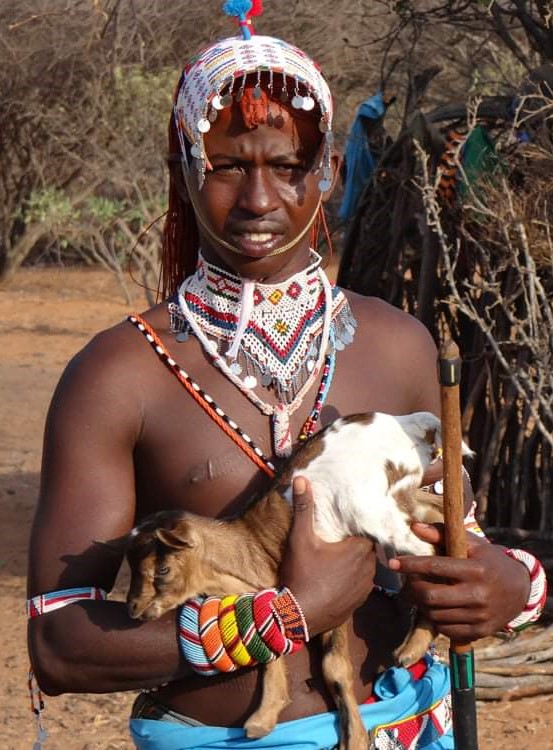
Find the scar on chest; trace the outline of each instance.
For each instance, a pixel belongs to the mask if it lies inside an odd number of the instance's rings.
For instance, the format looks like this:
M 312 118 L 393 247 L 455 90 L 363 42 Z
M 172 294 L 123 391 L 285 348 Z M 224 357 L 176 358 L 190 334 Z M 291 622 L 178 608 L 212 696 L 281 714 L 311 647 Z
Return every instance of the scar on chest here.
M 237 455 L 228 453 L 220 456 L 207 457 L 206 461 L 193 465 L 186 475 L 186 482 L 189 484 L 197 484 L 221 478 L 236 472 L 237 460 Z

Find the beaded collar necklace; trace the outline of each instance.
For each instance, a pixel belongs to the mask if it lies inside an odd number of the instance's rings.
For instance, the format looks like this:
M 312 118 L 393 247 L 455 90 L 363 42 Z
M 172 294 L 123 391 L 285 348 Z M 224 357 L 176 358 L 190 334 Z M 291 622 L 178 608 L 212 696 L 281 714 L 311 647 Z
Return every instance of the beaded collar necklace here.
M 177 333 L 177 340 L 184 340 L 192 332 L 218 369 L 263 413 L 272 418 L 274 451 L 279 456 L 290 455 L 292 447 L 290 417 L 301 405 L 305 396 L 322 372 L 324 381 L 328 381 L 328 371 L 334 369 L 334 353 L 352 341 L 356 324 L 342 291 L 332 287 L 320 266 L 321 258 L 312 250 L 312 261 L 308 268 L 277 284 L 262 284 L 238 277 L 207 262 L 201 255 L 196 273 L 183 282 L 178 295 L 178 303 L 169 303 L 172 330 Z M 273 390 L 277 398 L 276 405 L 264 401 L 255 390 L 260 386 Z M 318 398 L 318 413 L 322 404 Z

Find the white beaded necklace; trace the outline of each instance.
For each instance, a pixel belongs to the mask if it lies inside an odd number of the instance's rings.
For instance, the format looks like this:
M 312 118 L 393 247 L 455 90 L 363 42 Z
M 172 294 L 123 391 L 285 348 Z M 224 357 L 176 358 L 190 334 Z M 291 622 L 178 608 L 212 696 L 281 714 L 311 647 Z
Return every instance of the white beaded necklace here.
M 235 366 L 240 343 L 249 322 L 251 313 L 254 307 L 254 297 L 256 290 L 255 282 L 241 279 L 242 287 L 240 314 L 232 343 L 224 355 L 219 352 L 217 342 L 208 338 L 195 316 L 188 306 L 185 296 L 190 280 L 185 280 L 181 286 L 178 294 L 179 310 L 197 339 L 216 367 L 264 414 L 271 417 L 273 430 L 273 442 L 276 455 L 289 456 L 292 449 L 292 437 L 290 427 L 290 417 L 301 405 L 306 394 L 311 388 L 321 371 L 330 343 L 330 332 L 333 308 L 332 288 L 323 270 L 317 267 L 321 258 L 315 254 L 317 277 L 324 291 L 324 308 L 322 328 L 317 356 L 312 368 L 303 384 L 297 392 L 290 403 L 284 403 L 281 399 L 274 405 L 263 401 L 253 390 L 257 383 L 257 379 L 248 375 L 243 379 L 239 377 L 238 370 Z M 313 270 L 314 266 L 307 270 Z

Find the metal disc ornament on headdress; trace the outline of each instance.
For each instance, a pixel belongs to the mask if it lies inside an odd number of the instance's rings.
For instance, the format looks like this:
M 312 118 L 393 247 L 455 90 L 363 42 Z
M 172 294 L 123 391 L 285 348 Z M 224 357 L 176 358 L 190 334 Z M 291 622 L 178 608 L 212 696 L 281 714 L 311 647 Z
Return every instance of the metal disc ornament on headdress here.
M 201 190 L 206 171 L 210 170 L 203 139 L 220 110 L 242 100 L 248 76 L 256 76 L 253 95 L 257 100 L 261 94 L 261 75 L 268 72 L 271 93 L 275 92 L 283 103 L 289 103 L 298 111 L 311 112 L 317 105 L 320 112 L 319 131 L 325 135 L 322 162 L 323 175 L 320 185 L 322 193 L 327 189 L 332 141 L 333 103 L 329 88 L 317 64 L 300 49 L 277 38 L 255 35 L 250 17 L 262 14 L 262 2 L 258 0 L 227 0 L 223 6 L 224 12 L 236 19 L 241 35 L 219 40 L 198 52 L 185 66 L 174 104 L 175 122 L 180 144 L 185 177 L 190 176 L 194 167 L 197 174 L 198 184 Z M 187 157 L 188 152 L 194 157 L 192 165 Z
M 298 110 L 303 108 L 304 99 L 299 93 L 299 84 L 296 78 L 294 93 L 294 97 L 293 95 L 291 102 L 293 108 Z

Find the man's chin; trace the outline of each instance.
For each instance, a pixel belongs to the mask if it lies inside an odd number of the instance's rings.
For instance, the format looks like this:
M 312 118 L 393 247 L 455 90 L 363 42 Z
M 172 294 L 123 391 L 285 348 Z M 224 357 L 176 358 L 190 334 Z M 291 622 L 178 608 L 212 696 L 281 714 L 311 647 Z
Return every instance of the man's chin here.
M 206 260 L 237 275 L 261 282 L 271 279 L 277 281 L 290 276 L 305 267 L 309 262 L 309 243 L 304 239 L 280 254 L 279 249 L 285 247 L 286 241 L 284 237 L 282 242 L 276 246 L 277 253 L 269 249 L 254 248 L 253 251 L 245 252 L 240 248 L 233 246 L 233 250 L 212 242 L 202 244 L 202 253 Z M 224 239 L 231 244 L 230 239 Z

